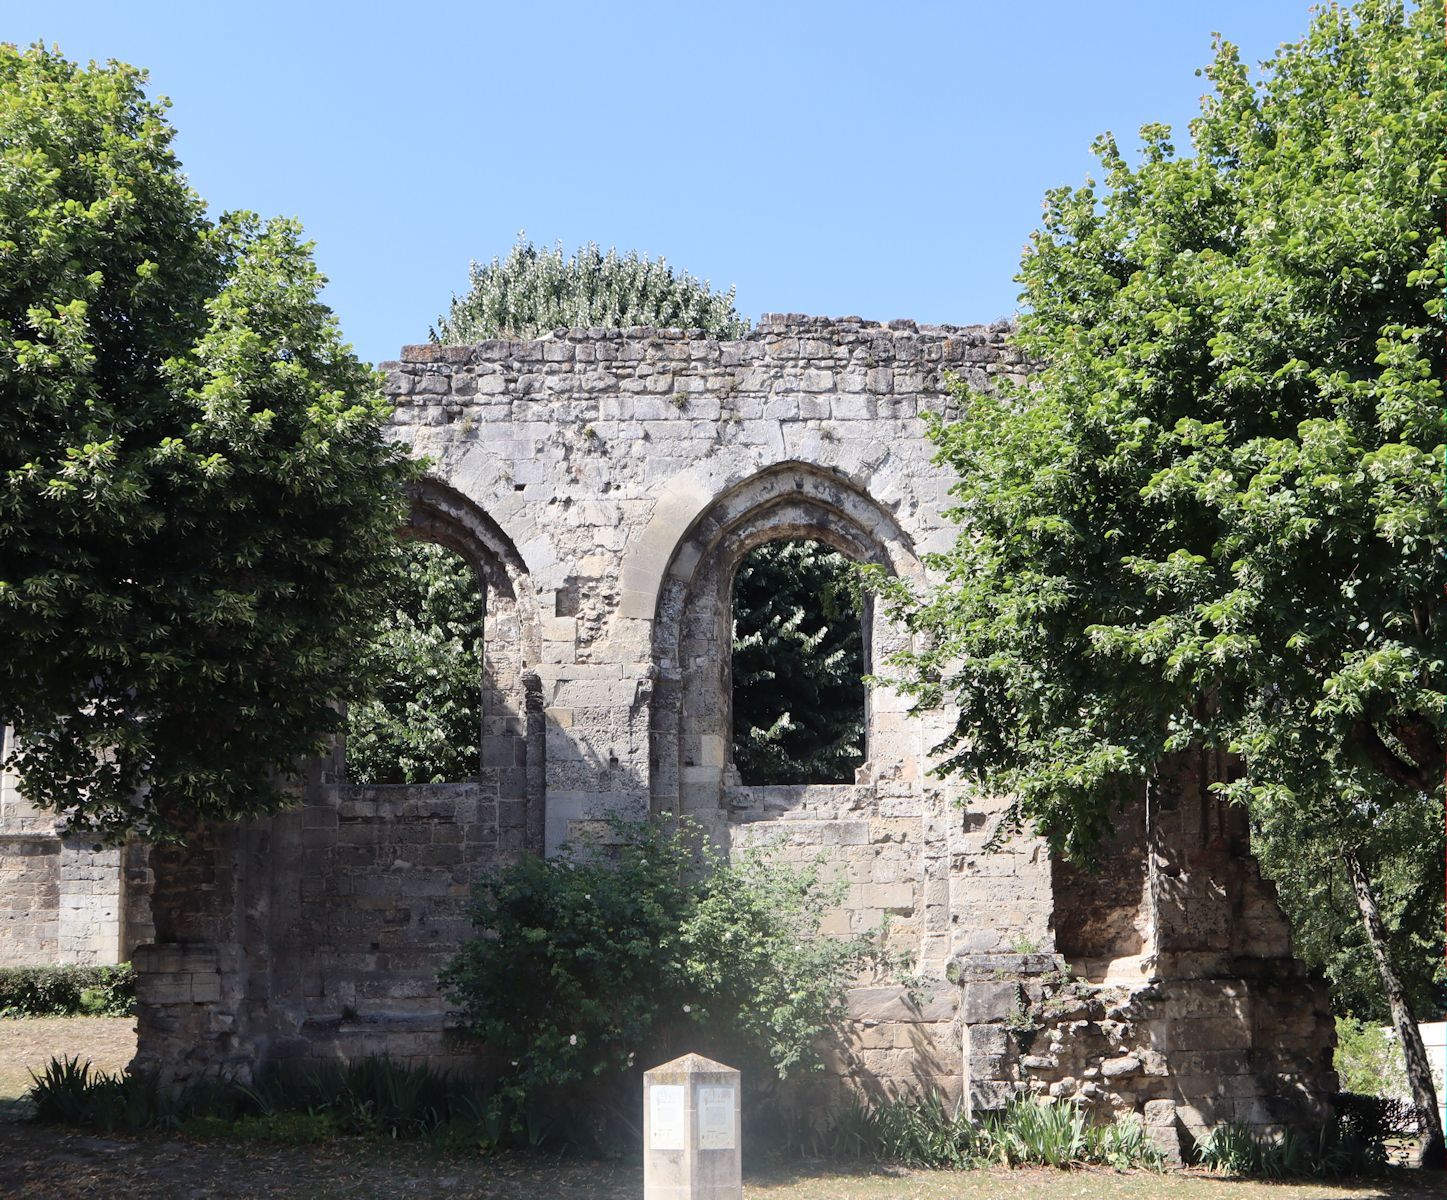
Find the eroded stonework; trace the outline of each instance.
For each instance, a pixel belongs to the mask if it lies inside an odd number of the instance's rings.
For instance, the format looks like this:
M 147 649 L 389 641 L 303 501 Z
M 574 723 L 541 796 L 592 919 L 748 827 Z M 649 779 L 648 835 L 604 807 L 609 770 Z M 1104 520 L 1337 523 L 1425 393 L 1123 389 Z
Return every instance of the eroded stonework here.
M 728 851 L 764 842 L 786 858 L 823 861 L 848 887 L 832 929 L 871 930 L 887 917 L 890 940 L 927 982 L 914 992 L 875 983 L 851 993 L 852 1025 L 829 1055 L 835 1090 L 931 1087 L 978 1110 L 997 1106 L 1019 1089 L 1143 1113 L 1163 1144 L 1222 1120 L 1293 1124 L 1314 1113 L 1333 1085 L 1325 993 L 1292 961 L 1285 921 L 1249 855 L 1241 815 L 1220 808 L 1208 787 L 1224 764 L 1182 759 L 1176 779 L 1139 798 L 1098 876 L 1054 864 L 1040 841 L 1020 836 L 989 852 L 1002 802 L 930 776 L 928 750 L 948 727 L 948 713 L 920 720 L 886 687 L 869 691 L 866 762 L 853 785 L 744 788 L 731 762 L 730 587 L 740 558 L 768 539 L 811 537 L 904 578 L 926 580 L 925 555 L 949 546 L 948 471 L 934 464 L 922 413 L 949 411 L 946 371 L 980 385 L 1025 371 L 1002 326 L 955 328 L 789 317 L 766 318 L 745 339 L 724 342 L 676 330 L 565 330 L 536 341 L 409 347 L 386 368 L 398 435 L 433 462 L 416 496 L 410 535 L 447 544 L 476 564 L 486 588 L 484 723 L 478 775 L 446 786 L 364 787 L 347 784 L 344 747 L 312 769 L 300 807 L 254 826 L 216 830 L 207 845 L 154 853 L 156 942 L 135 955 L 141 974 L 141 1062 L 179 1079 L 286 1057 L 368 1053 L 456 1059 L 435 974 L 466 932 L 467 893 L 481 873 L 525 853 L 549 853 L 605 816 L 691 815 Z M 878 667 L 905 636 L 873 611 L 865 617 L 870 666 Z
M 135 844 L 114 848 L 97 847 L 90 839 L 67 837 L 52 813 L 39 811 L 20 794 L 16 775 L 0 769 L 0 967 L 35 965 L 111 965 L 128 959 L 132 947 L 152 939 L 147 898 L 148 870 L 144 847 Z M 4 759 L 10 731 L 0 727 L 0 762 Z

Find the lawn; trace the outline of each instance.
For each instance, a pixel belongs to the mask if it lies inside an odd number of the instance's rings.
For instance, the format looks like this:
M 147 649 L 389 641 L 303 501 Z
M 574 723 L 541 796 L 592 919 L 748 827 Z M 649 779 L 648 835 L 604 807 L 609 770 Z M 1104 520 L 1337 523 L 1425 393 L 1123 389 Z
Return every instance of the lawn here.
M 136 1045 L 134 1018 L 84 1017 L 54 1017 L 50 1018 L 0 1019 L 0 1113 L 13 1110 L 30 1085 L 30 1071 L 40 1072 L 51 1058 L 73 1055 L 92 1060 L 97 1067 L 110 1071 L 123 1070 L 134 1054 Z
M 267 1197 L 286 1200 L 638 1200 L 642 1192 L 641 1170 L 631 1165 L 551 1162 L 511 1157 L 489 1159 L 437 1154 L 413 1144 L 387 1145 L 343 1139 L 319 1147 L 161 1135 L 141 1138 L 90 1135 L 27 1124 L 16 1101 L 28 1084 L 30 1067 L 41 1068 L 51 1055 L 79 1054 L 110 1070 L 124 1067 L 134 1049 L 133 1022 L 128 1019 L 61 1018 L 0 1022 L 0 1194 L 20 1200 L 67 1200 L 112 1195 L 160 1200 Z M 1112 1197 L 1172 1200 L 1385 1200 L 1412 1197 L 1447 1197 L 1447 1182 L 1405 1171 L 1384 1182 L 1264 1184 L 1214 1178 L 1202 1175 L 1030 1170 L 954 1173 L 881 1169 L 837 1170 L 820 1163 L 750 1173 L 744 1193 L 751 1200 L 1099 1200 Z

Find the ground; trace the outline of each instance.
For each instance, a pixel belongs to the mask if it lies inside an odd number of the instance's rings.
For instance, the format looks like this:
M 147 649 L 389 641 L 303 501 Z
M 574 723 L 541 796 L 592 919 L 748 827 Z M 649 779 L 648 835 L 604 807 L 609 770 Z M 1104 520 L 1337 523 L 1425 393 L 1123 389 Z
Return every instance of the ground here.
M 134 1049 L 133 1021 L 123 1019 L 71 1018 L 0 1022 L 0 1193 L 18 1200 L 68 1200 L 113 1195 L 160 1200 L 203 1200 L 262 1197 L 291 1200 L 636 1200 L 642 1190 L 641 1171 L 635 1167 L 594 1163 L 560 1164 L 517 1158 L 485 1159 L 435 1154 L 422 1147 L 342 1140 L 323 1146 L 286 1146 L 163 1135 L 143 1138 L 88 1135 L 28 1124 L 19 1103 L 33 1066 L 37 1070 L 53 1055 L 78 1054 L 109 1070 L 123 1067 Z M 1386 1182 L 1270 1184 L 1223 1180 L 1202 1175 L 1029 1170 L 954 1173 L 874 1169 L 841 1171 L 813 1163 L 751 1173 L 744 1189 L 747 1200 L 1157 1200 L 1405 1200 L 1410 1197 L 1447 1197 L 1447 1181 L 1405 1172 Z
M 123 1070 L 134 1054 L 136 1045 L 135 1024 L 133 1018 L 69 1017 L 63 1018 L 0 1019 L 0 1116 L 15 1108 L 29 1086 L 31 1071 L 40 1072 L 52 1057 L 78 1056 L 92 1061 L 96 1067 L 109 1071 Z

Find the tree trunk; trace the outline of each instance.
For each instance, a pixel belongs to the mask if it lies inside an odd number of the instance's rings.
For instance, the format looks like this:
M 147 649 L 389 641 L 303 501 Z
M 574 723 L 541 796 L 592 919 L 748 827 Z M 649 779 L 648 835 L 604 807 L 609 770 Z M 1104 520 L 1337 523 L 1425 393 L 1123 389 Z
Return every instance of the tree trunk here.
M 1384 985 L 1395 1027 L 1403 1049 L 1407 1074 L 1422 1136 L 1421 1164 L 1424 1169 L 1444 1170 L 1444 1134 L 1429 1063 L 1417 1024 L 1399 978 L 1388 957 L 1386 935 L 1369 879 L 1355 851 L 1348 849 L 1343 853 L 1369 946 Z

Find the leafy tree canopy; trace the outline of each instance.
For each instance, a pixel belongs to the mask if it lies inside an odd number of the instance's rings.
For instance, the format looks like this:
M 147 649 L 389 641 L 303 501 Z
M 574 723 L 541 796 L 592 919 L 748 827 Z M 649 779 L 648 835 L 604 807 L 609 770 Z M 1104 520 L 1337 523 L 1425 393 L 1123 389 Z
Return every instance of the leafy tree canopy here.
M 620 255 L 614 248 L 605 252 L 591 242 L 566 259 L 560 242 L 551 250 L 536 247 L 520 237 L 506 259 L 471 265 L 471 287 L 465 296 L 453 298 L 448 314 L 440 317 L 431 336 L 443 343 L 465 343 L 501 337 L 531 338 L 563 326 L 619 328 L 645 325 L 669 328 L 699 328 L 718 338 L 738 338 L 748 332 L 748 324 L 733 307 L 734 289 L 720 294 L 685 271 L 679 274 L 662 258 L 652 260 L 633 251 Z
M 164 102 L 146 98 L 143 71 L 118 63 L 83 68 L 44 48 L 0 50 L 0 582 L 0 710 L 19 735 L 14 759 L 28 796 L 101 836 L 178 837 L 201 818 L 238 818 L 279 805 L 278 783 L 337 726 L 331 702 L 354 691 L 360 678 L 355 648 L 368 634 L 387 577 L 409 464 L 382 436 L 387 410 L 373 374 L 342 343 L 332 314 L 317 300 L 322 281 L 296 223 L 233 213 L 213 222 L 179 170 Z
M 1356 14 L 1326 8 L 1303 43 L 1283 47 L 1257 87 L 1226 42 L 1207 73 L 1216 88 L 1191 126 L 1196 155 L 1178 158 L 1164 126 L 1146 126 L 1141 162 L 1131 167 L 1107 135 L 1096 144 L 1108 188 L 1055 189 L 1021 268 L 1026 306 L 1016 340 L 1043 367 L 1028 386 L 987 394 L 956 387 L 967 415 L 934 429 L 943 460 L 958 471 L 955 548 L 938 561 L 950 582 L 905 615 L 936 642 L 908 660 L 918 695 L 947 694 L 962 706 L 948 766 L 1001 783 L 1060 848 L 1085 852 L 1129 782 L 1150 773 L 1165 753 L 1199 741 L 1239 751 L 1251 769 L 1230 794 L 1369 834 L 1382 807 L 1440 786 L 1442 699 L 1442 202 L 1443 69 L 1437 14 L 1369 0 Z
M 939 561 L 949 585 L 905 609 L 933 644 L 904 662 L 920 697 L 948 696 L 961 706 L 947 768 L 991 781 L 1063 851 L 1084 856 L 1109 823 L 1112 807 L 1172 751 L 1203 744 L 1239 754 L 1247 769 L 1224 793 L 1249 805 L 1263 847 L 1294 842 L 1342 865 L 1404 1043 L 1415 1036 L 1375 899 L 1408 810 L 1429 800 L 1436 813 L 1436 854 L 1418 859 L 1424 879 L 1389 886 L 1438 897 L 1425 911 L 1399 913 L 1435 950 L 1414 974 L 1429 978 L 1441 958 L 1444 583 L 1443 468 L 1443 148 L 1447 125 L 1441 8 L 1365 0 L 1354 9 L 1323 7 L 1300 42 L 1283 46 L 1254 85 L 1232 44 L 1220 41 L 1188 157 L 1178 156 L 1167 127 L 1145 126 L 1140 160 L 1131 165 L 1108 134 L 1096 143 L 1105 184 L 1053 190 L 1022 265 L 1024 311 L 1016 340 L 1043 367 L 1030 386 L 983 394 L 957 389 L 967 415 L 935 429 L 943 460 L 957 470 L 958 541 Z M 1440 1160 L 1440 1129 L 1427 1087 L 1415 1099 Z
M 437 545 L 410 541 L 396 545 L 400 579 L 368 653 L 377 684 L 366 700 L 350 707 L 346 748 L 347 773 L 351 782 L 386 784 L 460 781 L 478 774 L 481 715 L 484 594 L 476 571 L 457 554 Z
M 863 763 L 865 698 L 862 627 L 851 565 L 842 555 L 814 541 L 777 541 L 757 547 L 742 561 L 735 576 L 733 598 L 733 707 L 735 763 L 745 784 L 853 783 L 855 769 Z

